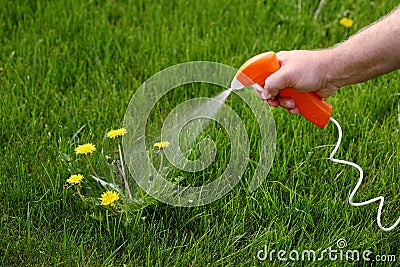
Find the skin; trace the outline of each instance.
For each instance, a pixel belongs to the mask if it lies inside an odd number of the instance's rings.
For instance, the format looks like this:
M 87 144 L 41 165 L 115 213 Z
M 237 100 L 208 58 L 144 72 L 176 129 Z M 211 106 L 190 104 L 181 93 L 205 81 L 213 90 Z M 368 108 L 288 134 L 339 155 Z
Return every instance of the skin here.
M 363 29 L 345 41 L 331 48 L 320 50 L 304 50 L 284 51 L 277 53 L 277 57 L 281 64 L 281 68 L 266 79 L 264 89 L 262 93 L 257 93 L 261 99 L 265 100 L 270 105 L 276 107 L 280 106 L 287 109 L 291 114 L 297 114 L 298 110 L 294 101 L 292 98 L 287 98 L 279 97 L 279 90 L 287 87 L 291 87 L 302 92 L 308 92 L 312 91 L 324 98 L 331 96 L 334 92 L 347 85 L 363 82 L 381 75 L 395 70 L 400 68 L 400 5 L 390 13 L 376 22 Z

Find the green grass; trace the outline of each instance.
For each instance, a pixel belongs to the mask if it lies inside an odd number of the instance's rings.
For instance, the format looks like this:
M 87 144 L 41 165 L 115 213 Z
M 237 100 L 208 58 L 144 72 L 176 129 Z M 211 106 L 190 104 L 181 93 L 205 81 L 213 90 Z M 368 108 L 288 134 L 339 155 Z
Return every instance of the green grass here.
M 326 1 L 316 19 L 317 1 L 81 1 L 74 0 L 42 2 L 17 0 L 0 2 L 0 163 L 0 261 L 3 266 L 110 266 L 203 266 L 207 265 L 230 266 L 271 265 L 269 261 L 257 261 L 256 254 L 265 244 L 269 250 L 322 250 L 334 245 L 338 239 L 344 238 L 348 241 L 347 249 L 372 250 L 374 255 L 394 254 L 398 259 L 399 229 L 387 233 L 380 230 L 376 223 L 377 204 L 359 208 L 351 207 L 347 202 L 348 195 L 356 183 L 358 175 L 354 169 L 325 160 L 333 146 L 338 135 L 332 124 L 321 130 L 299 117 L 291 116 L 279 108 L 273 111 L 277 129 L 277 151 L 272 169 L 263 185 L 254 193 L 247 192 L 247 183 L 256 166 L 251 164 L 241 182 L 225 197 L 211 204 L 195 208 L 172 207 L 159 203 L 132 214 L 128 222 L 124 216 L 112 215 L 102 208 L 84 205 L 79 198 L 65 192 L 63 186 L 70 173 L 58 157 L 60 151 L 73 156 L 74 146 L 86 142 L 101 143 L 105 130 L 121 126 L 125 110 L 136 89 L 148 78 L 169 66 L 187 61 L 204 60 L 222 63 L 238 68 L 247 58 L 268 50 L 310 49 L 330 46 L 344 39 L 391 10 L 398 1 Z M 400 80 L 398 71 L 362 84 L 346 87 L 329 99 L 334 108 L 333 117 L 341 122 L 344 132 L 344 140 L 337 157 L 356 162 L 364 168 L 366 179 L 356 197 L 359 201 L 380 195 L 386 196 L 383 223 L 388 226 L 400 216 L 397 180 L 400 172 L 400 145 L 398 114 L 399 96 L 391 95 L 400 92 Z M 227 102 L 248 122 L 246 126 L 254 149 L 260 148 L 257 126 L 242 103 L 233 97 Z M 218 93 L 218 88 L 204 86 L 198 91 L 188 89 L 180 94 L 168 94 L 166 102 L 172 105 L 191 97 L 212 96 Z M 302 262 L 303 265 L 321 266 L 342 264 L 352 266 L 369 265 L 365 262 L 324 262 Z M 338 22 L 345 14 L 356 22 L 351 29 L 343 29 Z M 149 137 L 156 139 L 161 121 L 149 125 Z M 276 266 L 300 264 L 275 260 Z M 158 111 L 165 117 L 170 109 L 159 106 Z M 72 136 L 84 125 L 83 131 L 71 141 Z M 219 137 L 220 133 L 215 129 L 208 132 Z M 385 263 L 394 266 L 399 263 Z

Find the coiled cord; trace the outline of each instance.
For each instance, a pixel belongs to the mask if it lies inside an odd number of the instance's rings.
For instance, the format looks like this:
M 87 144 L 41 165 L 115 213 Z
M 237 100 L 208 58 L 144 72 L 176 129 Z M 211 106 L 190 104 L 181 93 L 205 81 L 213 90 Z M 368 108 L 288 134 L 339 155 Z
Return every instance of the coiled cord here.
M 379 201 L 379 204 L 377 216 L 377 222 L 379 227 L 384 231 L 390 231 L 394 229 L 400 222 L 400 216 L 397 220 L 392 226 L 388 227 L 383 227 L 381 223 L 381 216 L 384 202 L 384 198 L 385 197 L 381 196 L 365 201 L 359 203 L 353 202 L 353 198 L 362 183 L 364 177 L 362 168 L 358 165 L 354 163 L 345 160 L 335 159 L 334 156 L 339 148 L 342 138 L 342 130 L 340 125 L 335 119 L 331 118 L 330 119 L 336 126 L 338 130 L 338 136 L 339 134 L 338 140 L 335 146 L 328 159 L 336 163 L 343 164 L 351 166 L 355 168 L 359 171 L 359 179 L 356 185 L 351 193 L 349 197 L 349 204 L 356 207 L 367 205 L 371 203 Z

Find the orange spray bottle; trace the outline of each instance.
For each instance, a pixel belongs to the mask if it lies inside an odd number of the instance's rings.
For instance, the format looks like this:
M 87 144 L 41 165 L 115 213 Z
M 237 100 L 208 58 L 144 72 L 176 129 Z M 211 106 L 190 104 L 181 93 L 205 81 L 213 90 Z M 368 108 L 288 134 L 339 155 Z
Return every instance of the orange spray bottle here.
M 354 202 L 353 198 L 357 192 L 363 181 L 363 171 L 361 167 L 355 163 L 344 160 L 333 158 L 339 148 L 342 138 L 342 130 L 339 123 L 335 119 L 331 118 L 332 106 L 316 94 L 312 92 L 300 92 L 291 88 L 286 88 L 278 92 L 280 96 L 293 98 L 299 111 L 305 118 L 321 128 L 325 127 L 329 121 L 333 122 L 337 128 L 339 135 L 338 140 L 328 159 L 335 163 L 348 165 L 357 169 L 359 173 L 359 180 L 349 196 L 348 200 L 350 205 L 357 207 L 367 205 L 374 202 L 379 202 L 377 217 L 378 226 L 385 231 L 390 231 L 397 227 L 400 223 L 400 217 L 389 227 L 384 227 L 381 222 L 381 216 L 384 205 L 384 197 L 380 196 L 361 202 Z M 265 52 L 250 59 L 241 66 L 231 84 L 231 90 L 241 89 L 245 86 L 251 86 L 256 89 L 261 91 L 264 87 L 265 79 L 280 68 L 280 63 L 274 52 Z
M 253 57 L 247 61 L 241 66 L 231 84 L 231 88 L 235 90 L 243 88 L 245 86 L 251 86 L 260 91 L 264 88 L 265 79 L 280 68 L 280 63 L 274 52 L 266 52 Z M 312 92 L 300 92 L 291 88 L 286 88 L 279 91 L 280 96 L 293 98 L 300 114 L 308 120 L 323 129 L 329 121 L 332 111 L 332 106 L 316 94 Z

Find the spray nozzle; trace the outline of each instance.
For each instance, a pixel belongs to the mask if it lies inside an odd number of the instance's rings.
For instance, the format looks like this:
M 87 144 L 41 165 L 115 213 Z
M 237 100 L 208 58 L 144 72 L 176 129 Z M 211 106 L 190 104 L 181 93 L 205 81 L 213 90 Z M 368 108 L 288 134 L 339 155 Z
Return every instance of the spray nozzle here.
M 234 77 L 231 83 L 230 88 L 232 90 L 239 90 L 243 88 L 244 88 L 244 87 L 240 81 L 235 77 Z
M 235 76 L 232 81 L 229 89 L 230 91 L 235 90 L 239 90 L 244 88 L 245 87 Z M 261 92 L 263 89 L 259 84 L 255 83 L 254 83 L 250 86 L 257 90 Z

